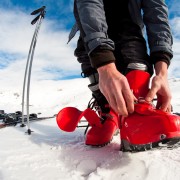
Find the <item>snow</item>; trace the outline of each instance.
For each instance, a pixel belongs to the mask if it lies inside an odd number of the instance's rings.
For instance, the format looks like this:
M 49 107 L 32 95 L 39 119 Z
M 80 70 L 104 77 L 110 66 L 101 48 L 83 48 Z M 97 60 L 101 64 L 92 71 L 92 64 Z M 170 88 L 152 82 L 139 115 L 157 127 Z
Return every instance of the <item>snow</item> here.
M 60 180 L 114 180 L 118 179 L 125 180 L 180 180 L 180 148 L 172 150 L 157 150 L 135 153 L 123 153 L 119 151 L 120 143 L 119 134 L 115 135 L 111 143 L 105 147 L 99 148 L 93 148 L 84 144 L 84 128 L 77 128 L 74 132 L 68 133 L 59 129 L 56 123 L 56 118 L 30 123 L 32 132 L 31 136 L 26 134 L 27 129 L 17 126 L 0 129 L 0 180 Z M 88 79 L 75 79 L 71 80 L 31 82 L 30 106 L 30 113 L 41 113 L 41 116 L 50 116 L 58 113 L 59 110 L 67 106 L 73 106 L 83 110 L 86 108 L 87 104 L 91 97 L 91 93 L 87 87 L 88 83 Z M 4 109 L 6 113 L 14 112 L 21 109 L 22 86 L 16 86 L 13 87 L 6 85 L 0 89 L 0 109 Z M 173 78 L 169 80 L 173 96 L 172 103 L 174 108 L 174 112 L 180 112 L 180 79 Z

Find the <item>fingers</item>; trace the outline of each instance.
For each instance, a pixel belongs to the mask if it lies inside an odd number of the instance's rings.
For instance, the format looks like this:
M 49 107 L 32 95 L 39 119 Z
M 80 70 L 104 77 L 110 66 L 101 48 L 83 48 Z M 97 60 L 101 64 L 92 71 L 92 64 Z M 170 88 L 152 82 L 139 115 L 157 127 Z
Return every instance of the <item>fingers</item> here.
M 133 113 L 134 111 L 134 101 L 136 101 L 137 100 L 130 89 L 126 89 L 123 91 L 123 95 L 126 103 L 127 109 L 127 110 L 129 113 Z
M 128 117 L 128 108 L 126 106 L 126 102 L 121 92 L 117 94 L 116 98 L 117 110 L 118 114 L 119 114 L 126 117 L 127 115 Z
M 103 93 L 110 105 L 114 110 L 116 112 L 120 115 L 127 116 L 129 111 L 130 114 L 131 113 L 134 111 L 134 100 L 135 98 L 133 96 L 128 83 L 126 77 L 119 72 L 116 68 L 114 63 L 110 63 L 97 69 L 99 74 L 99 87 L 102 93 Z
M 167 112 L 171 113 L 173 110 L 172 105 L 170 104 L 167 109 L 166 112 Z
M 145 100 L 149 102 L 150 100 L 151 102 L 156 95 L 157 95 L 157 101 L 156 108 L 166 112 L 171 112 L 172 108 L 171 107 L 171 97 L 172 99 L 171 93 L 169 88 L 167 79 L 163 78 L 160 76 L 155 76 L 152 81 L 152 86 L 145 99 Z
M 160 91 L 158 88 L 157 92 L 156 96 L 157 94 L 157 101 L 156 108 L 166 112 L 170 112 L 172 111 L 171 104 L 171 94 L 168 88 L 166 87 L 162 87 L 164 88 L 160 88 Z
M 127 88 L 125 85 L 125 88 L 120 86 L 119 87 L 117 83 L 112 89 L 110 85 L 108 88 L 100 87 L 101 92 L 103 93 L 113 110 L 120 115 L 125 116 L 125 117 L 128 116 L 128 113 L 132 113 L 134 110 L 134 100 L 136 100 L 136 99 L 133 95 L 133 94 L 130 89 L 127 83 Z M 122 85 L 123 83 L 119 84 Z
M 155 76 L 152 81 L 152 85 L 151 88 L 145 98 L 145 100 L 149 102 L 153 101 L 154 97 L 156 96 L 158 91 L 161 89 L 161 85 L 162 81 L 156 76 Z
M 168 113 L 172 112 L 172 107 L 169 103 L 165 103 L 161 105 L 161 103 L 157 103 L 160 105 L 156 105 L 156 108 L 161 110 L 165 112 L 170 112 Z
M 168 107 L 169 107 L 169 103 L 167 102 L 165 103 L 163 103 L 160 108 L 162 111 L 167 111 Z
M 167 101 L 166 97 L 165 100 L 163 98 L 165 97 L 160 97 L 159 99 L 158 97 L 158 101 L 156 107 L 157 109 L 161 109 L 163 111 L 168 112 L 172 112 L 172 107 L 170 101 L 171 103 L 171 99 L 170 97 Z
M 157 93 L 158 89 L 156 87 L 152 87 L 152 89 L 150 89 L 146 97 L 145 98 L 146 101 L 151 102 L 153 100 Z
M 102 92 L 106 98 L 110 105 L 113 110 L 120 115 L 125 116 L 125 117 L 128 116 L 128 112 L 125 101 L 121 92 L 122 91 L 118 91 L 114 90 L 117 88 L 114 89 L 109 92 L 110 91 L 106 91 Z
M 171 112 L 171 106 L 170 104 L 171 98 L 166 96 L 167 97 L 164 97 L 160 95 L 158 95 L 158 97 L 156 107 L 157 109 L 161 109 L 163 111 L 167 112 Z M 146 101 L 151 102 L 153 99 L 157 94 L 157 90 L 154 88 L 150 90 L 147 95 L 145 99 Z

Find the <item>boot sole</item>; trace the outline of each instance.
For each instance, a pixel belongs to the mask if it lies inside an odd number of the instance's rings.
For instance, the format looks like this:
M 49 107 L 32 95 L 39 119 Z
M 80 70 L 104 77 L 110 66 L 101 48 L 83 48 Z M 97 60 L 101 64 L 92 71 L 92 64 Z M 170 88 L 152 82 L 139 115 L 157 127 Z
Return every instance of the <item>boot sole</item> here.
M 90 146 L 96 148 L 100 148 L 106 146 L 112 142 L 112 138 L 110 141 L 100 145 L 99 145 L 85 144 L 88 146 Z
M 180 147 L 180 137 L 175 137 L 177 138 L 166 139 L 156 142 L 145 144 L 131 144 L 127 141 L 125 140 L 121 140 L 121 142 L 120 151 L 127 152 L 140 152 L 149 150 L 158 149 L 168 149 L 170 150 Z

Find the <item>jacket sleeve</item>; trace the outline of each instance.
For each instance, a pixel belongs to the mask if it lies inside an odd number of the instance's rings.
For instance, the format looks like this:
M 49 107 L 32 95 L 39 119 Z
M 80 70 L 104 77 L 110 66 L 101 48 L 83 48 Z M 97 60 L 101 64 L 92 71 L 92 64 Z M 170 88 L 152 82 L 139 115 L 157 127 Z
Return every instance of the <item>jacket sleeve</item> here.
M 96 68 L 100 67 L 100 66 L 111 62 L 115 60 L 114 56 L 112 51 L 114 50 L 114 42 L 110 39 L 108 38 L 107 31 L 107 26 L 104 9 L 103 2 L 103 0 L 75 0 L 74 5 L 74 15 L 77 23 L 80 30 L 80 33 L 84 43 L 87 52 L 90 58 L 92 66 Z
M 170 61 L 170 60 L 173 56 L 172 47 L 173 41 L 171 31 L 168 20 L 168 9 L 166 5 L 163 0 L 142 0 L 143 18 L 147 33 L 149 46 L 150 50 L 150 54 L 153 58 L 154 55 L 154 59 L 158 60 L 157 57 L 161 58 L 161 56 L 159 52 L 162 52 L 162 58 L 165 58 L 165 61 Z

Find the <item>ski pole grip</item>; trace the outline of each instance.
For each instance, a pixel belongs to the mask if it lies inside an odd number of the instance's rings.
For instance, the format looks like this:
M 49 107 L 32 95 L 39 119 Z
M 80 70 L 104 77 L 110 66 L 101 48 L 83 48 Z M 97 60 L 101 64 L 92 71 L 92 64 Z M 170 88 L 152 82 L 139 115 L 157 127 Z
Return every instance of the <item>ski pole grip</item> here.
M 39 13 L 40 13 L 37 17 L 32 20 L 31 23 L 33 25 L 37 22 L 40 17 L 40 16 L 44 18 L 46 12 L 45 9 L 47 7 L 43 6 L 42 7 L 32 12 L 31 15 L 35 15 Z
M 39 15 L 31 21 L 31 24 L 34 25 L 37 21 L 39 19 L 40 15 Z
M 42 7 L 38 9 L 33 11 L 31 14 L 31 15 L 35 15 L 44 11 L 46 7 L 47 6 L 42 6 Z

